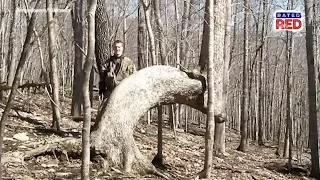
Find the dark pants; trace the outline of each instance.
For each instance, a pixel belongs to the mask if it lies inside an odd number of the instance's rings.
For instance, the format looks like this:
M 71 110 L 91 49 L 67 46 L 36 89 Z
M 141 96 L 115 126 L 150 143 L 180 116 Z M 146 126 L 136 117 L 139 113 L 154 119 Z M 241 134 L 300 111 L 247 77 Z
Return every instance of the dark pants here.
M 110 97 L 111 93 L 110 91 L 104 91 L 103 94 L 103 100 L 108 99 Z

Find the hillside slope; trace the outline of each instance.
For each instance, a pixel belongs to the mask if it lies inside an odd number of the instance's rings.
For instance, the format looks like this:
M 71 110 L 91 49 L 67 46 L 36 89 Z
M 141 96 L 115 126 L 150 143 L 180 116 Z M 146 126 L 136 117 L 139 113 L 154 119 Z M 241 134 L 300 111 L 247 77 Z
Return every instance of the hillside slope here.
M 63 119 L 61 126 L 66 133 L 60 134 L 55 133 L 50 129 L 51 117 L 50 103 L 47 97 L 39 94 L 30 96 L 22 94 L 15 99 L 14 106 L 8 123 L 6 128 L 4 140 L 4 164 L 5 168 L 4 176 L 10 179 L 80 179 L 80 171 L 81 161 L 76 155 L 59 153 L 54 151 L 37 156 L 24 161 L 21 160 L 22 155 L 27 151 L 44 146 L 53 142 L 58 142 L 67 136 L 72 136 L 77 138 L 81 138 L 81 131 L 82 123 L 73 121 L 69 114 L 71 101 L 70 97 L 66 97 L 62 102 L 62 113 Z M 301 166 L 309 163 L 309 154 L 303 154 L 299 167 L 297 159 L 294 162 L 297 172 L 289 174 L 285 167 L 286 159 L 279 157 L 275 155 L 276 147 L 270 143 L 266 146 L 260 147 L 251 142 L 247 153 L 243 153 L 235 150 L 239 144 L 240 134 L 227 129 L 226 140 L 226 155 L 219 157 L 214 157 L 213 179 L 235 179 L 239 180 L 260 179 L 311 179 L 306 175 L 307 166 Z M 204 158 L 204 137 L 178 131 L 176 137 L 171 129 L 167 126 L 163 130 L 164 136 L 164 153 L 167 169 L 164 173 L 168 174 L 175 179 L 194 179 L 196 174 L 202 170 Z M 148 125 L 141 121 L 135 132 L 135 138 L 142 152 L 151 160 L 156 153 L 157 137 L 157 130 L 156 123 Z M 115 169 L 107 172 L 102 172 L 93 162 L 91 170 L 92 179 L 161 179 L 151 175 L 143 176 L 122 174 L 119 170 Z

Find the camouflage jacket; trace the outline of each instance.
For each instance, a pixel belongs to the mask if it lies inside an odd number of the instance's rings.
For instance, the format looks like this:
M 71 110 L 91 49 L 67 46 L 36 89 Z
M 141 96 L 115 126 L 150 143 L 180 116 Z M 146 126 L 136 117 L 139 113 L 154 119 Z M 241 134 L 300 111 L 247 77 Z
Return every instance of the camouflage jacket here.
M 108 91 L 110 92 L 124 79 L 135 72 L 136 72 L 136 69 L 134 63 L 130 58 L 126 57 L 122 57 L 118 58 L 113 56 L 111 56 L 109 60 L 105 64 L 103 72 L 103 76 L 100 82 L 100 91 Z

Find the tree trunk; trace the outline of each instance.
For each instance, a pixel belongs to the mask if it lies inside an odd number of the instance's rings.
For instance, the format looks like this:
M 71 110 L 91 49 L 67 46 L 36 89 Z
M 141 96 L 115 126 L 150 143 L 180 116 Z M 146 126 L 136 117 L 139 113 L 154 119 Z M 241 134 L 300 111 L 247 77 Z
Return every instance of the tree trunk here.
M 158 134 L 157 149 L 157 153 L 153 160 L 152 161 L 152 165 L 153 163 L 156 167 L 163 168 L 164 168 L 163 157 L 163 131 L 162 133 L 163 126 L 163 122 L 162 113 L 163 115 L 162 109 L 162 105 L 160 105 L 157 107 L 158 113 Z
M 176 41 L 176 45 L 175 43 L 176 49 L 175 49 L 176 51 L 175 53 L 176 57 L 175 65 L 177 68 L 179 67 L 181 63 L 180 54 L 180 47 L 179 30 L 180 32 L 178 24 L 175 29 Z M 178 104 L 176 104 L 171 108 L 174 109 L 174 113 L 175 117 L 171 120 L 173 120 L 173 127 L 174 133 L 176 133 L 176 129 L 179 125 L 180 119 L 179 113 L 180 115 L 180 107 L 182 107 Z M 175 18 L 176 22 L 178 22 L 180 21 L 179 10 L 178 0 L 175 0 Z
M 180 59 L 185 65 L 186 63 L 186 56 L 187 48 L 186 50 L 187 33 L 188 30 L 187 29 L 189 23 L 188 18 L 190 14 L 190 5 L 191 1 L 189 0 L 184 0 L 183 3 L 184 3 L 183 14 L 181 20 L 181 25 L 180 46 Z
M 84 35 L 83 28 L 83 0 L 76 0 L 75 3 L 73 16 L 72 23 L 73 21 L 74 41 L 74 50 L 75 54 L 74 64 L 73 93 L 72 100 L 71 115 L 74 116 L 80 116 L 81 114 L 82 97 L 81 88 L 83 81 L 82 67 L 84 55 L 83 56 L 84 44 L 83 39 Z
M 160 1 L 158 0 L 154 0 L 153 5 L 154 3 L 154 12 L 156 17 L 157 31 L 159 41 L 159 45 L 161 61 L 160 61 L 162 65 L 168 65 L 167 58 L 166 58 L 165 39 L 163 28 L 163 24 L 161 19 L 160 10 Z M 153 161 L 154 165 L 155 163 L 161 166 L 163 166 L 163 156 L 162 151 L 163 153 L 162 130 L 163 123 L 162 114 L 162 106 L 159 106 L 157 107 L 158 111 L 158 150 L 157 154 L 154 159 Z
M 95 15 L 95 39 L 97 39 L 95 46 L 95 52 L 97 68 L 98 70 L 100 79 L 102 79 L 103 75 L 102 71 L 103 69 L 103 64 L 105 64 L 105 61 L 109 59 L 109 57 L 110 53 L 108 32 L 110 28 L 110 24 L 108 24 L 108 16 L 106 6 L 106 1 L 102 0 L 97 0 L 97 7 Z
M 0 27 L 1 25 L 0 30 L 0 70 L 1 68 L 0 75 L 0 84 L 5 83 L 5 62 L 5 55 L 6 29 L 6 23 L 8 18 L 6 18 L 6 16 L 5 9 L 8 8 L 8 4 L 7 6 L 2 0 L 0 3 Z M 4 90 L 3 92 L 1 89 L 0 94 L 0 101 L 3 101 Z M 11 22 L 13 22 L 9 20 L 9 24 Z
M 208 69 L 207 73 L 208 85 L 208 103 L 207 108 L 208 106 L 206 126 L 205 143 L 205 153 L 204 170 L 204 174 L 199 178 L 211 178 L 213 153 L 214 137 L 215 123 L 214 119 L 215 109 L 215 103 L 214 105 L 216 93 L 214 87 L 215 89 L 216 83 L 214 78 L 214 74 L 215 66 L 214 61 L 216 56 L 223 54 L 223 51 L 220 51 L 214 54 L 215 46 L 214 38 L 221 32 L 214 32 L 214 28 L 216 29 L 214 18 L 215 14 L 214 15 L 214 10 L 218 11 L 217 13 L 221 13 L 222 15 L 225 13 L 219 12 L 221 6 L 215 7 L 213 0 L 206 0 L 205 7 L 205 14 L 207 14 L 205 21 L 204 27 L 208 28 L 207 34 L 203 34 L 203 38 L 208 39 L 208 46 L 206 47 L 207 61 Z M 216 14 L 217 18 L 221 14 Z M 222 23 L 221 26 L 225 26 Z M 222 59 L 218 59 L 221 61 Z
M 13 81 L 15 72 L 16 61 L 14 57 L 14 36 L 16 31 L 15 30 L 16 17 L 16 0 L 12 0 L 11 8 L 11 14 L 12 18 L 9 23 L 10 23 L 10 28 L 9 43 L 7 61 L 8 67 L 8 71 L 7 82 L 8 86 L 12 86 Z
M 280 103 L 278 108 L 279 110 L 278 116 L 279 122 L 277 134 L 278 139 L 278 143 L 276 144 L 278 144 L 277 149 L 275 154 L 279 156 L 280 156 L 280 146 L 281 136 L 282 120 L 282 115 L 281 115 L 284 98 L 284 91 L 286 83 L 285 84 L 286 80 L 285 79 L 287 71 L 287 67 L 286 65 L 285 70 L 283 76 L 282 86 L 281 91 Z M 281 82 L 281 77 L 280 80 Z
M 50 80 L 52 89 L 51 94 L 52 98 L 51 103 L 52 107 L 53 115 L 52 127 L 57 130 L 59 131 L 60 127 L 59 123 L 61 120 L 60 108 L 59 93 L 59 81 L 57 65 L 57 53 L 56 49 L 57 45 L 56 39 L 55 24 L 55 20 L 53 16 L 53 4 L 51 0 L 47 0 L 46 2 L 47 14 L 48 29 L 49 43 L 49 50 L 50 70 Z
M 161 19 L 160 8 L 160 1 L 158 0 L 154 0 L 153 4 L 154 4 L 155 15 L 157 27 L 157 29 L 159 36 L 159 45 L 161 61 L 160 61 L 162 65 L 168 65 L 167 55 L 166 51 L 166 47 L 165 42 L 166 42 L 165 37 L 163 26 L 163 23 Z
M 309 129 L 311 152 L 311 176 L 319 179 L 320 177 L 319 151 L 319 141 L 318 124 L 316 104 L 316 97 L 315 67 L 314 62 L 315 64 L 314 55 L 314 36 L 313 36 L 315 28 L 314 16 L 314 10 L 315 2 L 311 0 L 305 0 L 306 27 L 306 46 L 307 56 L 308 78 L 308 90 L 309 112 Z
M 241 105 L 241 139 L 240 144 L 237 150 L 244 152 L 247 150 L 248 142 L 247 132 L 248 114 L 248 99 L 247 101 L 248 96 L 247 77 L 247 72 L 248 52 L 248 48 L 249 50 L 248 43 L 248 38 L 249 38 L 248 34 L 248 30 L 249 22 L 248 24 L 249 17 L 248 19 L 249 12 L 248 7 L 248 0 L 244 0 L 244 39 L 243 50 L 244 50 L 243 57 L 243 65 L 242 80 L 242 84 Z
M 85 180 L 89 180 L 90 178 L 89 174 L 90 156 L 90 138 L 91 116 L 91 107 L 89 91 L 89 87 L 90 75 L 92 71 L 93 62 L 94 58 L 95 46 L 95 19 L 94 19 L 97 6 L 97 0 L 91 0 L 89 4 L 88 5 L 88 13 L 87 17 L 88 25 L 88 47 L 86 60 L 85 62 L 83 71 L 84 75 L 84 79 L 82 89 L 84 104 L 84 117 L 82 133 L 82 156 L 81 175 L 81 179 Z
M 168 66 L 152 66 L 140 70 L 136 73 L 123 80 L 115 89 L 108 100 L 102 104 L 102 108 L 97 117 L 97 121 L 94 126 L 91 135 L 92 144 L 96 154 L 104 154 L 110 166 L 121 166 L 126 172 L 135 171 L 144 172 L 147 170 L 155 171 L 154 166 L 141 154 L 134 141 L 133 134 L 134 127 L 140 118 L 151 108 L 160 105 L 176 103 L 186 104 L 205 113 L 207 100 L 204 92 L 206 85 L 206 81 L 204 76 L 182 72 L 175 68 Z
M 290 145 L 291 141 L 290 137 L 292 137 L 292 121 L 291 117 L 292 107 L 292 95 L 291 88 L 293 84 L 292 83 L 292 58 L 293 38 L 293 33 L 291 32 L 286 32 L 286 40 L 287 38 L 286 47 L 286 56 L 287 66 L 286 85 L 286 91 L 287 89 L 286 95 L 287 93 L 286 100 L 286 125 L 285 140 L 285 144 L 284 148 L 283 157 L 288 157 L 290 154 Z M 290 8 L 289 1 L 288 2 L 288 9 Z M 289 160 L 289 165 L 291 162 L 291 160 Z
M 143 65 L 142 65 L 145 60 L 144 59 L 144 54 L 145 46 L 144 42 L 145 30 L 144 32 L 145 26 L 145 19 L 143 15 L 143 8 L 142 1 L 139 1 L 138 8 L 138 41 L 138 70 L 142 69 L 143 67 Z
M 215 42 L 224 42 L 223 51 L 223 55 L 222 59 L 224 59 L 223 65 L 222 80 L 223 87 L 222 88 L 222 100 L 221 98 L 222 104 L 222 112 L 226 117 L 227 107 L 226 105 L 228 101 L 228 94 L 229 72 L 230 53 L 231 35 L 231 27 L 232 19 L 231 4 L 231 0 L 226 0 L 225 13 L 225 22 L 221 21 L 218 23 L 224 23 L 225 27 L 220 29 L 225 31 L 224 32 L 224 40 L 220 39 L 215 39 Z M 224 154 L 225 152 L 225 122 L 219 122 L 215 124 L 215 135 L 214 139 L 215 141 L 214 148 L 216 153 L 220 153 Z M 221 16 L 216 18 L 217 19 L 224 19 Z M 219 48 L 220 45 L 215 46 Z M 221 2 L 217 3 L 220 4 Z M 221 8 L 220 11 L 222 10 Z
M 155 42 L 154 31 L 153 33 L 151 22 L 151 10 L 150 5 L 151 7 L 151 2 L 148 0 L 140 0 L 143 4 L 145 17 L 146 25 L 148 33 L 149 40 L 150 44 L 150 50 L 151 54 L 152 62 L 153 65 L 157 64 L 156 52 L 155 49 L 156 49 Z
M 201 47 L 199 61 L 198 66 L 199 64 L 200 70 L 202 73 L 206 68 L 207 70 L 207 63 L 206 65 L 207 61 L 206 61 L 208 58 L 208 54 L 207 54 L 208 52 L 206 51 L 206 47 L 208 47 L 209 39 L 207 38 L 203 38 L 202 36 Z M 203 35 L 206 34 L 208 34 L 209 28 L 207 27 L 207 23 L 206 19 L 209 19 L 208 15 L 206 12 L 204 15 L 205 22 L 204 20 L 203 31 Z
M 265 38 L 264 40 L 266 26 L 267 4 L 268 3 L 267 1 L 263 1 L 263 5 L 262 20 L 263 22 L 261 31 L 261 35 L 260 46 L 261 46 L 260 51 L 260 58 L 259 62 L 258 79 L 258 102 L 258 129 L 258 144 L 259 146 L 263 146 L 264 145 L 263 138 L 263 129 L 262 110 L 262 68 L 264 60 L 264 44 Z
M 288 162 L 287 167 L 288 165 L 288 170 L 291 171 L 292 165 L 292 160 L 293 132 L 293 97 L 292 90 L 291 90 L 293 86 L 293 74 L 292 76 L 293 70 L 292 58 L 293 52 L 293 41 L 294 41 L 292 32 L 290 32 L 290 37 L 289 41 L 290 45 L 288 55 L 288 77 L 287 81 L 289 82 L 289 84 L 287 83 L 287 111 L 286 116 L 288 129 L 288 133 L 289 135 L 288 140 L 289 144 L 288 149 L 289 154 L 288 155 Z M 291 5 L 291 9 L 293 9 L 293 2 Z
M 36 18 L 35 13 L 33 12 L 29 23 L 27 27 L 27 34 L 24 42 L 23 47 L 20 58 L 15 75 L 12 85 L 11 91 L 1 118 L 0 127 L 0 163 L 1 161 L 1 157 L 3 153 L 3 142 L 5 126 L 8 120 L 9 113 L 11 109 L 13 100 L 15 97 L 21 76 L 23 68 L 32 47 L 31 41 L 33 30 L 35 26 Z M 3 166 L 1 164 L 0 169 L 0 180 L 2 177 L 2 168 Z M 40 0 L 36 2 L 35 8 L 37 8 L 40 1 Z
M 123 7 L 126 8 L 122 11 L 124 11 L 123 14 L 123 43 L 125 49 L 127 46 L 127 22 L 126 7 L 126 0 L 123 0 Z

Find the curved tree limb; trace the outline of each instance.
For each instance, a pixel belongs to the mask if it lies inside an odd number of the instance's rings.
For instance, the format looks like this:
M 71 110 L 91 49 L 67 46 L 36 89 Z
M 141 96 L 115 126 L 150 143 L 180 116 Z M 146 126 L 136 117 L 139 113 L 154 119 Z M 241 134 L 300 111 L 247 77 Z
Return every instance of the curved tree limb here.
M 103 103 L 100 113 L 98 114 L 97 121 L 93 128 L 91 136 L 92 147 L 96 154 L 101 154 L 106 158 L 110 166 L 121 166 L 126 172 L 135 171 L 144 172 L 153 171 L 154 167 L 140 152 L 134 141 L 133 134 L 134 127 L 140 119 L 149 109 L 158 105 L 177 103 L 185 104 L 206 113 L 206 98 L 205 94 L 206 84 L 205 77 L 201 75 L 190 72 L 184 72 L 176 68 L 168 66 L 152 66 L 141 70 L 127 78 L 116 88 L 107 101 Z

